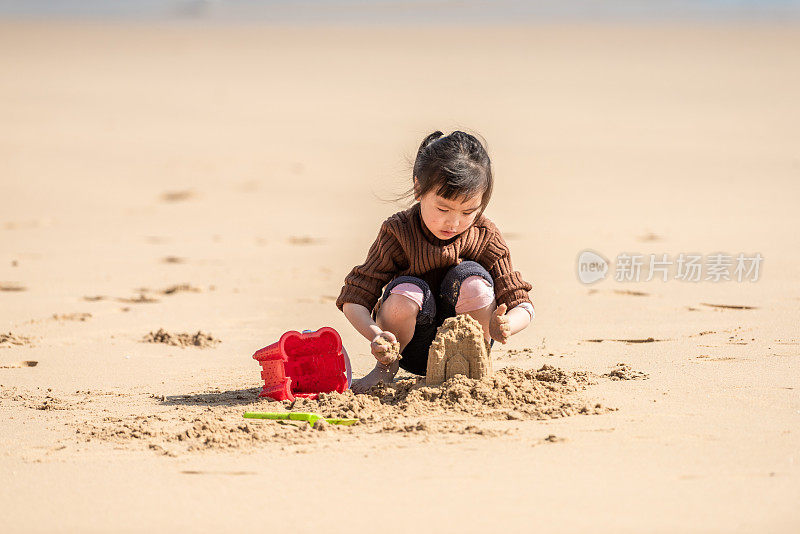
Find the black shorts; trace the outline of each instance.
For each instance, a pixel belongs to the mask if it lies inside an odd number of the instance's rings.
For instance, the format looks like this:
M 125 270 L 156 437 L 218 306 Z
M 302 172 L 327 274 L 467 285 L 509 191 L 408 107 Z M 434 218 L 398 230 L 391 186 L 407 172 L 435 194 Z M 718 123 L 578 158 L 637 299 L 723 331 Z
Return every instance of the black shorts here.
M 417 277 L 409 276 L 399 276 L 386 285 L 379 302 L 385 301 L 394 287 L 402 283 L 411 283 L 417 285 L 423 292 L 423 303 L 417 318 L 413 337 L 403 350 L 399 364 L 404 370 L 419 375 L 425 375 L 427 371 L 428 352 L 431 344 L 435 338 L 438 327 L 442 325 L 445 319 L 456 315 L 455 306 L 459 296 L 461 282 L 471 276 L 480 276 L 486 280 L 494 287 L 493 279 L 486 269 L 478 263 L 473 261 L 464 261 L 449 270 L 445 275 L 439 287 L 435 293 L 431 290 L 428 283 Z M 375 307 L 372 313 L 372 319 L 376 319 Z M 493 346 L 494 340 L 490 340 L 490 347 Z

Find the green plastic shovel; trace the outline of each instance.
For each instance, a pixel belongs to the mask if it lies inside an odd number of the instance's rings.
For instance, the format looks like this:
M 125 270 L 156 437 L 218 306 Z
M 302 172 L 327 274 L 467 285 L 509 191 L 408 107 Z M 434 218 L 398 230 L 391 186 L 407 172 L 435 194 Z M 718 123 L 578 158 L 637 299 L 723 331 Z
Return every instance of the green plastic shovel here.
M 358 419 L 325 418 L 317 414 L 312 413 L 294 412 L 274 413 L 276 412 L 245 412 L 243 418 L 258 419 L 282 420 L 305 421 L 313 426 L 315 422 L 321 419 L 330 424 L 345 425 L 351 425 L 359 421 Z

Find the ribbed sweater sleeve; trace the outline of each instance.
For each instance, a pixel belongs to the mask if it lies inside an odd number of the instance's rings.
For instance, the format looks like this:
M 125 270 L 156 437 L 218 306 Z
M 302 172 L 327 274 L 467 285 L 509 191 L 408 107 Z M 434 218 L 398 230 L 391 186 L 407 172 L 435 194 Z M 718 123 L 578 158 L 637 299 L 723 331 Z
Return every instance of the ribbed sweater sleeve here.
M 353 268 L 345 278 L 345 283 L 336 302 L 337 307 L 342 310 L 344 303 L 348 302 L 362 305 L 370 311 L 380 298 L 381 289 L 400 271 L 403 257 L 403 250 L 395 232 L 396 225 L 391 217 L 382 223 L 377 237 L 368 252 L 364 263 Z
M 520 273 L 513 268 L 509 249 L 497 227 L 492 224 L 490 237 L 481 255 L 479 262 L 488 270 L 494 281 L 495 298 L 498 304 L 505 303 L 509 311 L 522 302 L 531 303 L 528 293 L 532 288 L 531 284 L 525 281 Z

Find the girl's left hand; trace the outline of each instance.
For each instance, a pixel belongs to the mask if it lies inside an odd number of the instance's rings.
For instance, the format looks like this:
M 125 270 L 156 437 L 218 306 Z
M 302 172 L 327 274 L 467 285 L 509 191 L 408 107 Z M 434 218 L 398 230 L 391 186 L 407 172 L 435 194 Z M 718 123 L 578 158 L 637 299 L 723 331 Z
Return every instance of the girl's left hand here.
M 489 328 L 491 338 L 501 343 L 505 344 L 509 338 L 511 334 L 509 319 L 505 314 L 507 310 L 506 304 L 500 304 L 494 312 L 491 318 Z

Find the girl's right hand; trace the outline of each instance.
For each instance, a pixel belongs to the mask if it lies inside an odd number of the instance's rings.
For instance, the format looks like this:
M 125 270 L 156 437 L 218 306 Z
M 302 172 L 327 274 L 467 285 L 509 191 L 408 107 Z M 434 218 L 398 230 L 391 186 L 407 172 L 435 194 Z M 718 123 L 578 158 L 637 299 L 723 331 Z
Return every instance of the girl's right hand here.
M 391 331 L 383 331 L 371 341 L 371 352 L 378 362 L 385 365 L 391 364 L 393 362 L 399 357 L 399 345 L 395 336 Z M 377 341 L 381 339 L 381 344 Z M 396 350 L 392 350 L 393 345 Z

